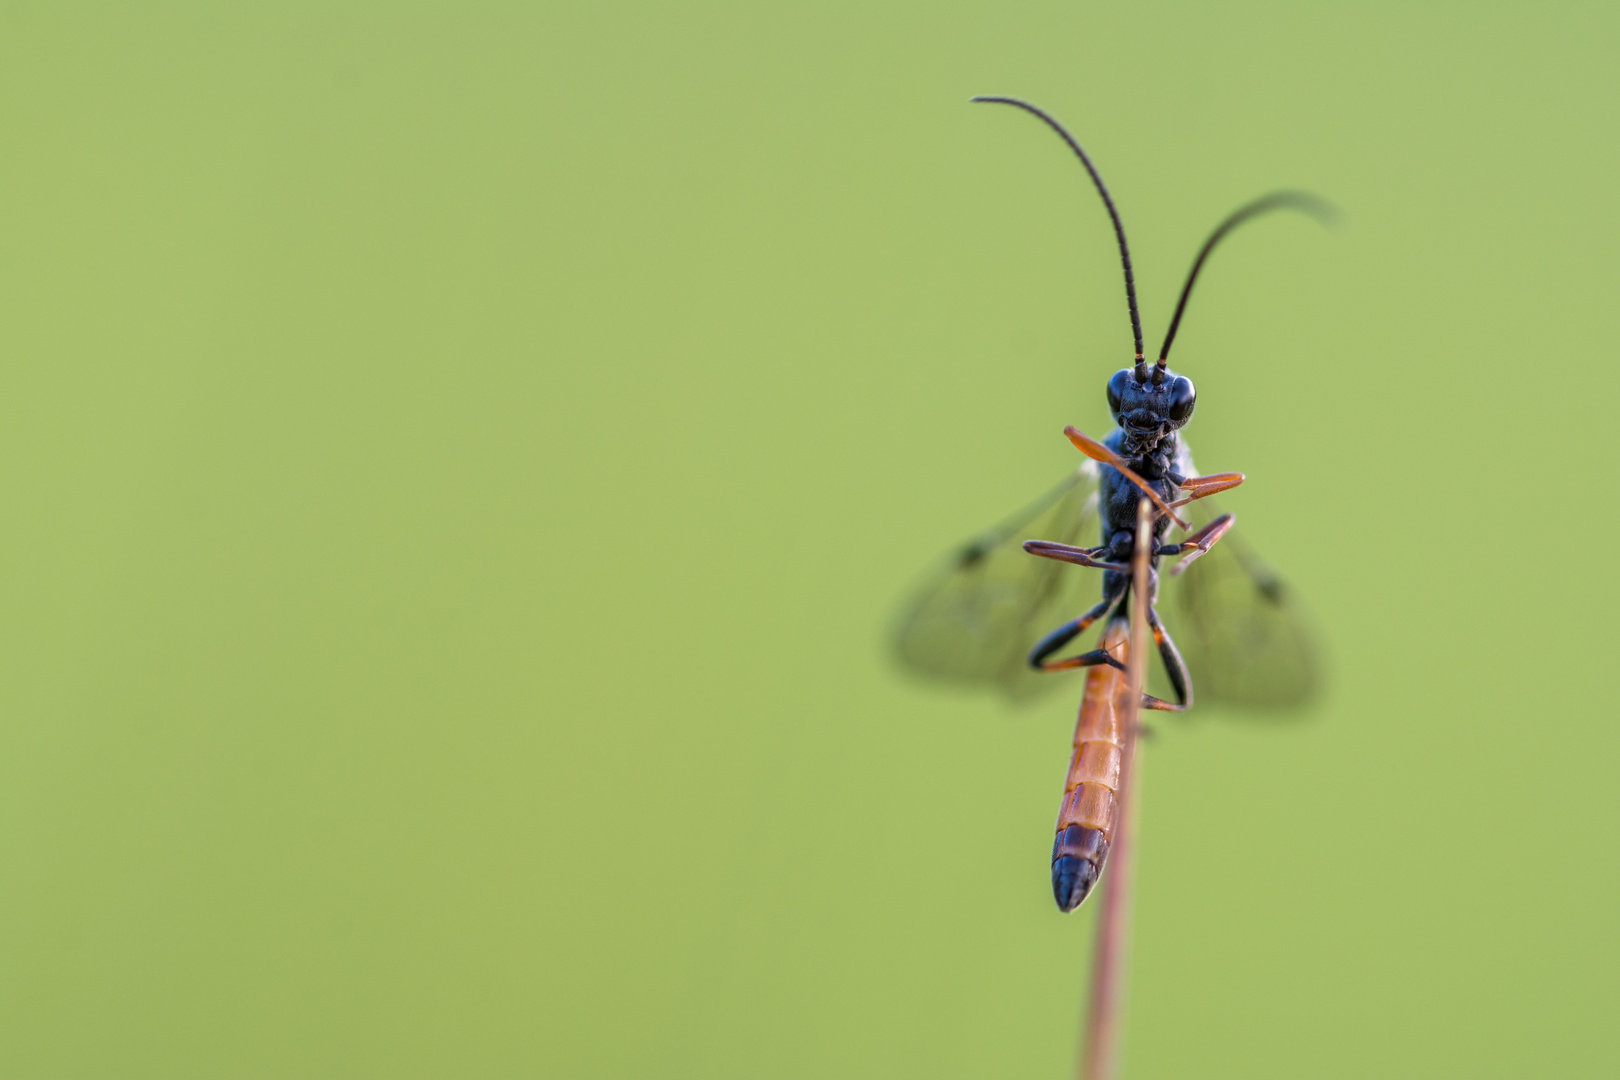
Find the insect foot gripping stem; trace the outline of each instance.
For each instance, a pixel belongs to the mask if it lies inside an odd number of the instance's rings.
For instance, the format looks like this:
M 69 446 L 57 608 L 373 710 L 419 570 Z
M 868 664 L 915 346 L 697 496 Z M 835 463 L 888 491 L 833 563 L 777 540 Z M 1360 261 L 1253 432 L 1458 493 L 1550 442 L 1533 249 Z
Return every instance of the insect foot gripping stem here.
M 1052 857 L 1052 881 L 1055 901 L 1062 912 L 1072 911 L 1081 904 L 1102 872 L 1118 817 L 1117 800 L 1126 732 L 1118 705 L 1126 676 L 1112 666 L 1098 666 L 1088 669 L 1085 693 L 1079 710 L 1064 795 L 1057 822 Z M 1101 645 L 1110 655 L 1126 660 L 1129 629 L 1125 621 L 1117 618 L 1108 625 Z

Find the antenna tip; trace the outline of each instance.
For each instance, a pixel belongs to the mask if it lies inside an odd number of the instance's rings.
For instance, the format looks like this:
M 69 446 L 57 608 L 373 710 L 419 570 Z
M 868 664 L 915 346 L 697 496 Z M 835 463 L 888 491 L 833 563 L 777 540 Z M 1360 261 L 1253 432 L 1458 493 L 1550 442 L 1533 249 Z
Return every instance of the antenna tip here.
M 1343 223 L 1343 213 L 1340 207 L 1317 193 L 1305 190 L 1290 189 L 1278 192 L 1271 197 L 1277 205 L 1291 206 L 1313 217 L 1321 224 L 1328 227 L 1337 227 Z

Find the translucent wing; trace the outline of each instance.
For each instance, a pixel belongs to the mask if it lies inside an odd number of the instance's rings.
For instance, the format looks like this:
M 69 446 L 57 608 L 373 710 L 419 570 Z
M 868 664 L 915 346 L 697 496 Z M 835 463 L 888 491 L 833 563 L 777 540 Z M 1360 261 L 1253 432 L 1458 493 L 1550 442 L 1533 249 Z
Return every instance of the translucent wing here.
M 1028 699 L 1062 686 L 1073 688 L 1073 681 L 1031 671 L 1024 662 L 1028 650 L 1043 633 L 1095 603 L 1100 587 L 1099 572 L 1031 556 L 1021 549 L 1024 539 L 1044 539 L 1077 545 L 1097 513 L 1097 466 L 1088 460 L 1031 506 L 966 544 L 902 605 L 892 631 L 892 652 L 903 668 L 927 678 L 994 689 L 1014 700 Z
M 1234 529 L 1178 578 L 1162 575 L 1161 612 L 1187 663 L 1193 681 L 1196 700 L 1257 707 L 1294 707 L 1305 704 L 1318 693 L 1322 679 L 1320 653 L 1309 617 L 1284 581 L 1262 560 Z M 1195 529 L 1221 513 L 1206 499 L 1187 507 Z

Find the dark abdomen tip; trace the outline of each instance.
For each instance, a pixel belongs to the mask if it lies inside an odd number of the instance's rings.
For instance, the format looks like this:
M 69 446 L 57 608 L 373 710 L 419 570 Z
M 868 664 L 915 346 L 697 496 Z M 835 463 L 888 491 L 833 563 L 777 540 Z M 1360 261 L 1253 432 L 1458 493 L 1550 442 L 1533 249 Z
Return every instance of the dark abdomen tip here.
M 1062 856 L 1052 864 L 1052 879 L 1055 901 L 1062 912 L 1069 912 L 1078 907 L 1088 894 L 1098 875 L 1097 867 L 1089 861 L 1070 856 Z
M 1069 912 L 1078 907 L 1087 896 L 1100 875 L 1109 845 L 1101 830 L 1075 824 L 1071 824 L 1057 834 L 1053 848 L 1052 881 L 1055 901 L 1062 912 Z

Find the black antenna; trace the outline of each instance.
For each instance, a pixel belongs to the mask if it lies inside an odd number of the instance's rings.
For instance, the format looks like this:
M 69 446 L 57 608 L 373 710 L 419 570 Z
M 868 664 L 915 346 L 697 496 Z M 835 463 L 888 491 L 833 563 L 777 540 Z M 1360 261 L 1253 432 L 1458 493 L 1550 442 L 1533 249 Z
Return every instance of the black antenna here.
M 1294 191 L 1281 191 L 1266 195 L 1238 209 L 1221 222 L 1204 243 L 1193 264 L 1183 287 L 1161 350 L 1154 374 L 1154 383 L 1162 382 L 1168 355 L 1195 282 L 1206 260 L 1220 240 L 1239 225 L 1252 218 L 1276 209 L 1296 209 L 1308 214 L 1324 224 L 1332 224 L 1337 218 L 1337 209 L 1325 200 L 1308 192 Z
M 1001 96 L 974 96 L 971 102 L 1007 104 L 1021 109 L 1041 119 L 1057 133 L 1075 153 L 1089 174 L 1109 213 L 1117 238 L 1124 271 L 1125 286 L 1134 339 L 1137 379 L 1142 382 L 1146 375 L 1142 334 L 1135 292 L 1132 268 L 1125 234 L 1121 220 L 1105 184 L 1083 148 L 1056 119 L 1035 105 L 1019 99 Z

